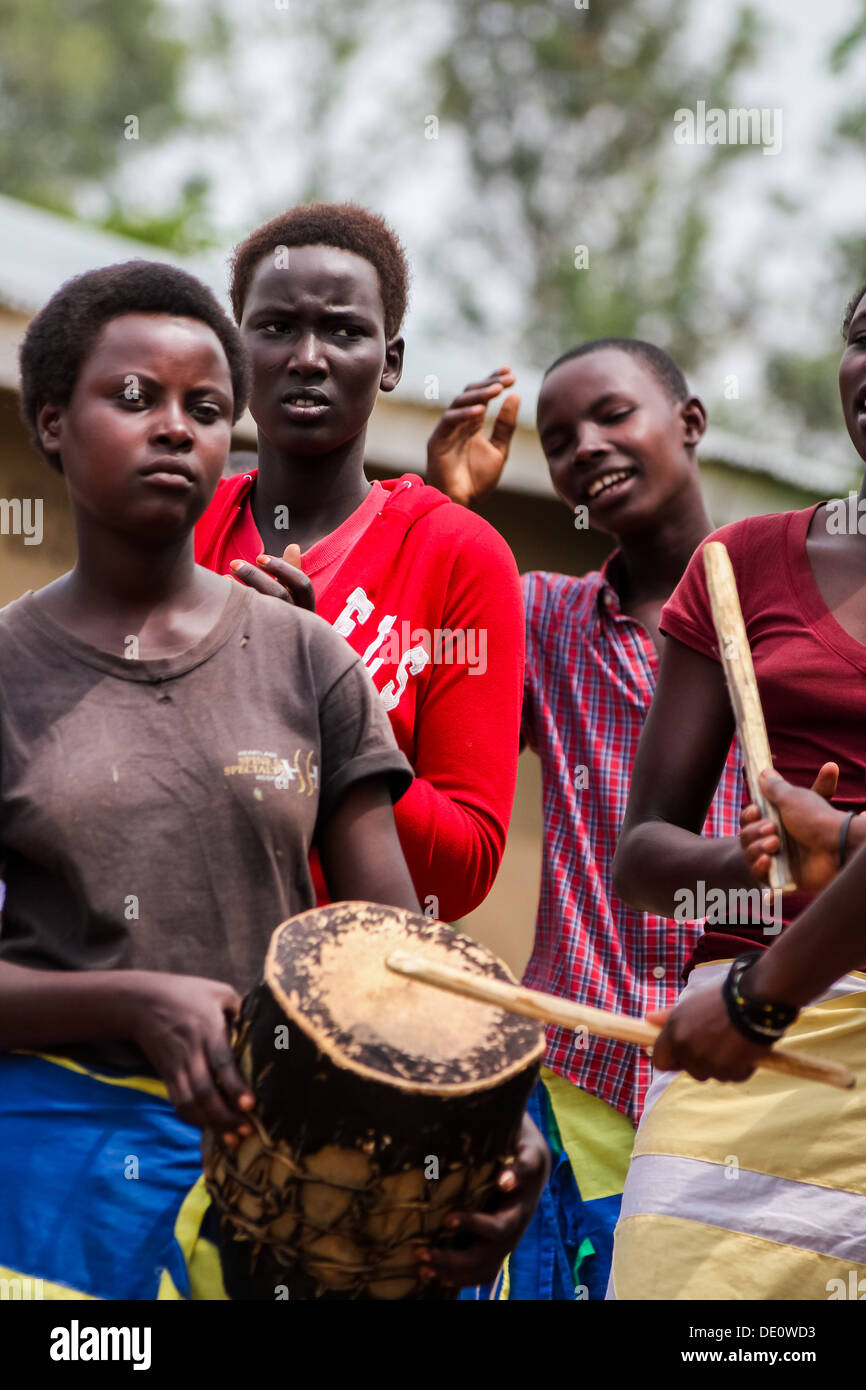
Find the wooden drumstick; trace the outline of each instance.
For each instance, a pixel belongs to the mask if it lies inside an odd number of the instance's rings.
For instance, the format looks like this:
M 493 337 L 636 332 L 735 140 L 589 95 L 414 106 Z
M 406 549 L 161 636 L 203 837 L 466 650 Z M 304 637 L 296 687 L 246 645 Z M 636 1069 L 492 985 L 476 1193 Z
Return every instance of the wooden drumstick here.
M 771 819 L 777 828 L 781 842 L 780 851 L 770 856 L 769 883 L 772 889 L 786 892 L 796 888 L 790 865 L 791 861 L 790 846 L 778 809 L 763 796 L 758 779 L 761 772 L 773 765 L 750 649 L 743 619 L 732 565 L 725 544 L 716 541 L 707 543 L 703 549 L 705 572 L 720 655 L 734 714 L 750 792 L 763 817 Z
M 395 951 L 385 960 L 388 969 L 420 982 L 548 1023 L 587 1031 L 597 1036 L 612 1038 L 650 1048 L 660 1032 L 659 1028 L 646 1021 L 567 1001 L 552 995 L 437 964 L 404 951 Z M 856 1082 L 856 1076 L 845 1066 L 807 1053 L 783 1051 L 773 1047 L 757 1059 L 756 1066 L 805 1079 L 817 1081 L 842 1089 L 852 1089 Z

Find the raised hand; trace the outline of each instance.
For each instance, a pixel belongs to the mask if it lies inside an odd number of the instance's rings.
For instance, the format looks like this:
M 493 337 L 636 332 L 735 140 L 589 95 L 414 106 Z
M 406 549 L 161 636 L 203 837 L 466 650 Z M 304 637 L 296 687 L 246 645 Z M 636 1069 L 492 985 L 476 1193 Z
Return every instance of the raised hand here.
M 255 565 L 242 560 L 232 561 L 230 567 L 235 576 L 250 587 L 264 594 L 276 597 L 311 611 L 315 612 L 315 600 L 311 581 L 301 570 L 301 550 L 297 544 L 288 544 L 281 558 L 265 555 L 258 556 Z
M 430 437 L 427 448 L 427 481 L 459 504 L 470 506 L 494 490 L 503 471 L 516 425 L 520 401 L 518 396 L 509 396 L 504 401 L 488 438 L 483 431 L 488 403 L 516 381 L 509 367 L 503 367 L 493 372 L 482 381 L 470 384 L 450 403 Z

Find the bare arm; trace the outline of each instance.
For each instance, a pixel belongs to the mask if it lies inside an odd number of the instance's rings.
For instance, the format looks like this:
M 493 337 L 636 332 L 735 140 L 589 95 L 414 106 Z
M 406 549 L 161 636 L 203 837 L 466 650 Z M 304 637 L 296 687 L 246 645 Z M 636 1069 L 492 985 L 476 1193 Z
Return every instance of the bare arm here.
M 643 730 L 633 771 L 627 810 L 614 861 L 614 888 L 633 907 L 672 917 L 676 904 L 675 893 L 702 881 L 709 887 L 734 888 L 755 886 L 737 836 L 709 839 L 700 835 L 722 772 L 735 728 L 721 665 L 672 638 L 666 637 L 656 692 Z
M 182 1118 L 195 1125 L 233 1134 L 253 1100 L 235 1067 L 229 1045 L 226 1019 L 235 1014 L 241 1002 L 235 990 L 220 982 L 196 977 L 137 970 L 93 971 L 41 971 L 0 962 L 0 1049 L 69 1047 L 74 1044 L 124 1039 L 136 1042 L 167 1086 L 170 1100 Z
M 838 876 L 757 961 L 749 969 L 746 978 L 749 997 L 802 1008 L 848 971 L 861 966 L 866 956 L 866 930 L 862 906 L 866 889 L 866 850 L 860 848 Z M 655 1065 L 662 1069 L 685 1069 L 698 1080 L 746 1081 L 766 1048 L 747 1039 L 731 1024 L 720 988 L 707 988 L 685 996 L 669 1015 L 652 1052 Z M 656 1015 L 654 1020 L 661 1023 L 666 1015 Z
M 0 961 L 0 1050 L 19 1048 L 39 1048 L 117 1039 L 129 1036 L 129 1022 L 144 972 L 130 971 L 41 971 Z
M 420 908 L 396 830 L 393 807 L 385 778 L 380 776 L 365 779 L 353 785 L 328 820 L 321 833 L 319 847 L 321 863 L 330 895 L 334 901 L 355 899 L 404 908 L 417 913 Z

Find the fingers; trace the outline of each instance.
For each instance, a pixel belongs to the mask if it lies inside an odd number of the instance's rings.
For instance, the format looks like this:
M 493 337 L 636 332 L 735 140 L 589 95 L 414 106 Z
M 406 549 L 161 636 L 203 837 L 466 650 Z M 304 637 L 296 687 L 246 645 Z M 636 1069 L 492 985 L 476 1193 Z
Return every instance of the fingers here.
M 179 1114 L 190 1123 L 226 1136 L 251 1133 L 251 1127 L 243 1121 L 244 1112 L 253 1108 L 255 1099 L 238 1071 L 231 1047 L 226 1021 L 226 1013 L 235 1013 L 241 1001 L 234 990 L 224 987 L 217 995 L 215 1002 L 218 1011 L 213 1020 L 201 1026 L 199 1039 L 190 1046 L 185 1057 L 179 1063 L 174 1081 L 169 1083 L 170 1096 Z
M 500 1194 L 496 1211 L 492 1213 L 452 1213 L 444 1222 L 444 1230 L 453 1235 L 459 1233 L 470 1238 L 471 1242 L 465 1249 L 425 1249 L 417 1254 L 423 1278 L 437 1276 L 443 1282 L 457 1286 L 486 1283 L 495 1279 L 507 1253 L 517 1245 L 530 1221 L 550 1172 L 550 1150 L 543 1137 L 529 1116 L 524 1113 L 514 1160 L 502 1168 L 496 1181 Z
M 283 559 L 261 554 L 256 562 L 260 570 L 264 570 L 268 577 L 277 581 L 296 606 L 315 611 L 315 602 L 311 580 L 300 567 L 301 554 L 300 547 L 296 545 L 290 545 L 285 548 Z M 296 558 L 288 559 L 289 554 Z
M 263 555 L 258 557 L 255 566 L 244 560 L 231 561 L 230 568 L 235 576 L 250 587 L 265 595 L 275 597 L 315 612 L 315 601 L 311 581 L 295 563 L 286 559 L 284 551 L 284 559 Z M 300 549 L 296 545 L 285 549 L 296 551 L 300 560 Z
M 499 411 L 490 436 L 492 443 L 503 451 L 506 455 L 517 424 L 520 401 L 520 396 L 509 396 L 504 401 Z
M 230 563 L 230 568 L 235 576 L 251 588 L 268 596 L 279 598 L 285 601 L 291 601 L 290 595 L 283 586 L 263 572 L 260 568 L 242 560 L 235 560 Z
M 508 367 L 499 369 L 481 382 L 472 383 L 453 399 L 443 413 L 431 437 L 455 439 L 468 438 L 481 427 L 490 401 L 514 384 L 515 378 Z M 506 446 L 512 436 L 520 398 L 509 398 L 504 402 L 491 437 L 499 447 Z
M 431 435 L 429 443 L 435 443 L 439 448 L 452 447 L 454 443 L 468 439 L 482 427 L 486 413 L 484 405 L 459 408 L 447 408 Z
M 211 1073 L 223 1095 L 236 1117 L 243 1112 L 251 1109 L 255 1103 L 255 1099 L 237 1068 L 234 1056 L 226 1043 L 217 1048 L 208 1050 L 208 1059 Z
M 482 406 L 486 408 L 488 403 L 504 390 L 508 389 L 515 384 L 515 378 L 509 367 L 503 367 L 493 372 L 486 378 L 479 382 L 471 383 L 451 402 L 449 409 Z
M 460 1287 L 491 1282 L 497 1277 L 509 1245 L 502 1245 L 497 1237 L 491 1244 L 486 1237 L 463 1250 L 424 1248 L 416 1252 L 422 1279 L 436 1278 L 447 1286 Z M 467 1217 L 459 1219 L 449 1217 L 449 1221 L 458 1223 L 451 1227 L 452 1233 L 470 1229 L 462 1224 L 475 1219 Z M 509 1244 L 516 1243 L 517 1230 Z
M 695 1035 L 693 1028 L 689 1039 L 677 1035 L 676 1020 L 674 1026 L 666 1025 L 653 1048 L 653 1061 L 656 1068 L 663 1071 L 684 1070 L 700 1083 L 712 1079 L 727 1082 L 741 1082 L 747 1080 L 755 1070 L 755 1052 L 759 1051 L 740 1038 L 724 1039 L 714 1034 L 711 1041 Z
M 186 1065 L 181 1067 L 169 1086 L 169 1096 L 179 1115 L 187 1122 L 203 1129 L 210 1129 L 218 1133 L 235 1130 L 239 1121 L 239 1116 L 230 1109 L 216 1087 L 203 1047 L 199 1047 L 188 1054 Z
M 780 799 L 788 792 L 795 789 L 773 769 L 764 769 L 759 776 L 759 782 L 762 791 L 769 801 L 776 805 L 780 805 Z
M 646 1016 L 646 1021 L 657 1027 L 661 1027 L 667 1020 L 673 1011 L 673 1007 L 667 1009 L 648 1012 Z
M 517 1245 L 528 1222 L 534 1204 L 527 1210 L 525 1195 L 518 1185 L 495 1213 L 454 1213 L 445 1220 L 444 1229 L 452 1236 L 459 1234 L 471 1238 L 471 1243 L 464 1249 L 444 1249 L 430 1248 L 418 1253 L 421 1271 L 428 1270 L 443 1283 L 459 1287 L 490 1282 L 496 1278 L 506 1254 Z
M 653 1067 L 657 1070 L 662 1071 L 676 1070 L 677 1066 L 674 1056 L 674 1052 L 668 1030 L 664 1028 L 653 1045 L 652 1054 Z
M 777 829 L 773 822 L 765 819 L 759 819 L 741 829 L 739 839 L 749 869 L 753 876 L 760 881 L 766 881 L 769 875 L 771 856 L 777 853 L 781 847 L 781 840 Z
M 812 785 L 812 791 L 829 800 L 835 795 L 839 778 L 839 766 L 834 762 L 826 762 L 820 769 Z

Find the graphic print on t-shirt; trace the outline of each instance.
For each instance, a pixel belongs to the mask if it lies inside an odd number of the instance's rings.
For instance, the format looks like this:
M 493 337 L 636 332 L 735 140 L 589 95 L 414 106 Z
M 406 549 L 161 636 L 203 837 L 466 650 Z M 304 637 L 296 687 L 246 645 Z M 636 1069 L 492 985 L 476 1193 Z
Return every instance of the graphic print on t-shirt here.
M 319 790 L 319 766 L 314 760 L 314 750 L 310 749 L 305 753 L 297 747 L 292 758 L 281 757 L 276 753 L 259 750 L 242 750 L 237 753 L 237 763 L 224 766 L 225 777 L 234 776 L 252 777 L 258 782 L 270 782 L 278 791 L 291 788 L 299 794 L 310 796 Z
M 410 624 L 404 620 L 402 624 L 403 645 L 407 640 L 413 644 L 400 652 L 401 642 L 395 627 L 398 615 L 386 614 L 379 622 L 376 634 L 361 654 L 364 666 L 372 679 L 386 663 L 396 665 L 395 678 L 388 681 L 379 692 L 384 708 L 389 712 L 397 707 L 406 689 L 409 677 L 419 675 L 430 662 L 431 656 L 424 643 L 424 633 L 420 630 L 410 630 Z M 375 612 L 375 606 L 369 599 L 363 588 L 356 586 L 348 596 L 342 611 L 332 625 L 335 631 L 349 640 L 357 626 L 366 624 Z

